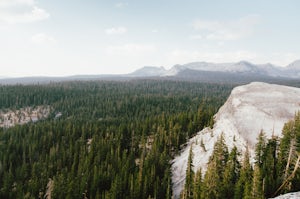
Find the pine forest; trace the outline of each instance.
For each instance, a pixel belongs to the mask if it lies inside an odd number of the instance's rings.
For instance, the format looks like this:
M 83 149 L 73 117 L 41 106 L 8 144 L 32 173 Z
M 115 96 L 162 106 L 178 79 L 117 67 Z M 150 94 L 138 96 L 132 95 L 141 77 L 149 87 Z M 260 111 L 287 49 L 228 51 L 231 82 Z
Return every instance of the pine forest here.
M 139 80 L 122 81 L 76 81 L 29 85 L 0 85 L 0 111 L 14 113 L 14 125 L 0 127 L 0 198 L 6 199 L 15 198 L 87 198 L 91 199 L 126 198 L 172 198 L 171 161 L 179 152 L 188 139 L 204 128 L 214 124 L 213 116 L 226 100 L 235 85 L 231 84 L 193 82 L 169 80 Z M 255 148 L 255 159 L 252 164 L 248 153 L 240 154 L 235 147 L 229 151 L 221 135 L 208 162 L 206 173 L 200 170 L 194 172 L 191 149 L 187 167 L 185 185 L 180 198 L 210 199 L 225 198 L 243 199 L 272 197 L 283 193 L 300 190 L 300 171 L 299 167 L 300 155 L 300 114 L 296 114 L 294 119 L 285 125 L 281 138 L 266 139 L 262 131 L 259 136 Z M 37 109 L 36 118 L 22 123 L 20 119 L 26 108 L 30 113 Z M 5 120 L 0 117 L 0 122 Z

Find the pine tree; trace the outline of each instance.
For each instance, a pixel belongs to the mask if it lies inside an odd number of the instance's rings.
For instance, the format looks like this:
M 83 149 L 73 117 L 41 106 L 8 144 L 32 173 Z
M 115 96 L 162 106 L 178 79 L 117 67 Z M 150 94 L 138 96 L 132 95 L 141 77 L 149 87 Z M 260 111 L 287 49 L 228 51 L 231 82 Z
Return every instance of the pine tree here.
M 261 174 L 263 178 L 264 183 L 263 184 L 264 189 L 264 193 L 267 198 L 272 196 L 276 190 L 276 186 L 277 172 L 276 170 L 277 166 L 277 141 L 276 137 L 272 137 L 274 138 L 269 139 L 266 146 L 264 153 L 264 157 L 263 164 L 261 172 Z
M 240 173 L 240 177 L 237 182 L 235 187 L 235 191 L 234 198 L 237 199 L 247 199 L 251 198 L 252 174 L 252 168 L 249 160 L 250 156 L 249 155 L 249 151 L 247 147 L 245 154 L 244 155 L 242 167 Z
M 222 133 L 215 144 L 214 149 L 212 156 L 211 156 L 209 161 L 215 161 L 216 163 L 218 174 L 222 179 L 225 168 L 226 163 L 228 159 L 228 149 L 225 143 L 225 141 L 223 133 Z
M 258 136 L 257 139 L 257 144 L 255 146 L 255 157 L 256 163 L 261 169 L 262 167 L 262 166 L 264 159 L 264 151 L 266 144 L 266 140 L 265 133 L 262 131 L 261 131 Z
M 185 185 L 183 192 L 184 192 L 182 196 L 185 199 L 189 199 L 193 198 L 193 189 L 194 179 L 193 162 L 192 164 L 193 158 L 193 146 L 191 145 L 190 147 L 188 159 L 186 172 Z
M 203 184 L 203 190 L 201 194 L 201 198 L 210 199 L 215 199 L 220 198 L 220 183 L 221 181 L 217 171 L 217 166 L 215 161 L 212 161 L 207 164 L 207 170 L 204 177 Z
M 196 199 L 201 199 L 202 187 L 202 176 L 201 167 L 196 173 L 194 179 L 193 194 L 193 198 Z
M 240 164 L 238 160 L 238 153 L 237 148 L 238 147 L 234 146 L 229 155 L 228 161 L 227 161 L 224 173 L 223 183 L 222 184 L 224 192 L 224 198 L 233 198 L 234 196 L 234 191 L 233 187 L 234 187 L 239 177 L 240 168 Z
M 295 116 L 294 120 L 285 125 L 283 131 L 283 137 L 280 145 L 279 160 L 279 168 L 281 169 L 281 173 L 283 173 L 282 178 L 281 184 L 278 188 L 273 195 L 277 195 L 281 192 L 294 191 L 298 191 L 300 186 L 300 173 L 299 169 L 300 165 L 300 111 Z M 283 172 L 282 170 L 285 164 L 285 168 Z M 286 157 L 283 156 L 286 155 Z
M 262 179 L 261 170 L 258 165 L 255 165 L 253 173 L 252 188 L 251 197 L 254 199 L 262 199 L 264 198 L 263 185 Z
M 207 167 L 207 171 L 204 177 L 203 183 L 203 187 L 202 198 L 212 198 L 210 199 L 219 198 L 224 198 L 224 190 L 222 184 L 223 181 L 225 168 L 228 157 L 228 149 L 225 143 L 224 138 L 222 133 L 221 135 L 215 144 L 213 153 L 210 158 Z
M 295 142 L 294 125 L 294 121 L 289 121 L 289 122 L 285 124 L 283 129 L 282 132 L 283 136 L 280 140 L 279 150 L 278 154 L 277 175 L 277 187 L 279 187 L 287 178 L 290 174 L 290 168 L 295 151 Z M 289 189 L 285 188 L 282 192 L 289 191 L 287 190 Z

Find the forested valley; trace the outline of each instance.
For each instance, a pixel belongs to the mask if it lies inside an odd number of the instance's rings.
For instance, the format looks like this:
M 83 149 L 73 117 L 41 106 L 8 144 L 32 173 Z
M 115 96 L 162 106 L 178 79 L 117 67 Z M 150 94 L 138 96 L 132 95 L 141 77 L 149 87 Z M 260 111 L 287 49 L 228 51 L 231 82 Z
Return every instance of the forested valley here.
M 13 112 L 26 107 L 49 107 L 50 111 L 47 117 L 21 125 L 0 128 L 0 198 L 87 198 L 91 199 L 108 198 L 172 198 L 171 161 L 179 152 L 188 139 L 205 127 L 213 125 L 213 116 L 229 95 L 235 84 L 204 83 L 167 80 L 130 80 L 126 81 L 76 81 L 35 85 L 0 85 L 0 110 Z M 248 152 L 241 154 L 234 148 L 229 151 L 222 136 L 216 144 L 205 174 L 200 170 L 194 173 L 191 151 L 187 167 L 185 186 L 180 198 L 235 198 L 235 199 L 272 197 L 282 193 L 299 190 L 300 184 L 299 162 L 300 158 L 300 114 L 297 114 L 294 120 L 285 125 L 282 138 L 274 137 L 268 140 L 262 131 L 257 141 L 254 164 L 251 164 Z
M 50 106 L 50 115 L 45 119 L 9 128 L 0 128 L 0 198 L 126 198 L 171 198 L 172 194 L 170 163 L 171 158 L 179 152 L 181 146 L 194 134 L 206 126 L 213 125 L 213 116 L 226 99 L 234 85 L 214 84 L 191 82 L 154 80 L 132 80 L 123 82 L 109 81 L 102 81 L 53 83 L 42 85 L 28 85 L 0 86 L 0 110 L 17 110 L 23 107 Z

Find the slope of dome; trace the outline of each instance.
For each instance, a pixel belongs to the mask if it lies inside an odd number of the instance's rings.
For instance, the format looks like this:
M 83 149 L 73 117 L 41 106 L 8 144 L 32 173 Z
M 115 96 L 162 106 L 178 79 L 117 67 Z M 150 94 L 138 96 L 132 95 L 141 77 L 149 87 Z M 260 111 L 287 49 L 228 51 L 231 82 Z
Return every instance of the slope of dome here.
M 194 156 L 193 161 L 194 169 L 197 170 L 201 167 L 205 172 L 208 159 L 212 153 L 214 145 L 220 135 L 223 133 L 226 143 L 230 151 L 235 145 L 242 155 L 248 146 L 253 158 L 253 151 L 258 135 L 262 130 L 266 133 L 266 137 L 269 138 L 273 135 L 280 136 L 284 124 L 293 118 L 296 112 L 300 110 L 300 89 L 298 88 L 284 86 L 264 83 L 255 82 L 247 85 L 241 86 L 234 88 L 226 102 L 219 110 L 215 117 L 215 124 L 213 129 L 207 128 L 200 132 L 188 141 L 187 145 L 182 151 L 180 155 L 173 159 L 172 170 L 173 193 L 175 198 L 178 198 L 183 187 L 185 179 L 185 174 L 190 146 L 193 146 L 193 150 Z M 204 144 L 202 147 L 200 143 Z
M 300 197 L 300 192 L 291 192 L 293 193 L 289 193 L 278 196 L 272 199 L 299 199 Z

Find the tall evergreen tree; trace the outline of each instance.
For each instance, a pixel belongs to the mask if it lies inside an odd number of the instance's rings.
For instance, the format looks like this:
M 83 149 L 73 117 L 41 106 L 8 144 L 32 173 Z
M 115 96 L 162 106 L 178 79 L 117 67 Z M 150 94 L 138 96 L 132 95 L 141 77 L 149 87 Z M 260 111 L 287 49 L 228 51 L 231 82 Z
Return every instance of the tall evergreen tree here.
M 237 182 L 238 178 L 239 180 L 240 168 L 240 164 L 238 160 L 238 153 L 237 148 L 238 147 L 234 146 L 229 155 L 229 157 L 227 162 L 225 168 L 222 186 L 223 186 L 224 192 L 224 198 L 233 198 L 234 196 L 234 190 L 233 188 Z
M 294 121 L 289 121 L 289 122 L 285 124 L 283 129 L 282 132 L 282 137 L 280 140 L 278 156 L 277 173 L 277 187 L 279 187 L 287 178 L 290 175 L 292 160 L 294 158 L 295 150 L 295 140 L 294 125 Z M 283 193 L 287 191 L 288 191 L 288 187 L 284 187 L 281 191 Z
M 221 134 L 214 146 L 214 150 L 210 158 L 208 163 L 207 168 L 203 182 L 203 188 L 202 197 L 205 198 L 212 198 L 210 199 L 219 198 L 224 198 L 224 189 L 222 185 L 224 174 L 225 169 L 228 157 L 228 149 L 225 143 L 223 134 Z
M 193 198 L 196 199 L 201 199 L 202 189 L 203 189 L 202 184 L 202 176 L 201 167 L 196 173 L 194 179 L 193 194 Z
M 243 159 L 242 167 L 240 173 L 240 177 L 237 182 L 235 187 L 235 191 L 234 198 L 237 199 L 250 199 L 251 197 L 252 179 L 252 174 L 253 170 L 251 165 L 250 162 L 250 156 L 248 148 L 247 148 L 245 153 Z
M 252 184 L 251 197 L 254 199 L 264 199 L 264 198 L 263 181 L 261 173 L 261 170 L 258 165 L 256 165 L 254 166 L 253 177 Z
M 277 170 L 276 172 L 277 166 L 277 146 L 278 146 L 276 137 L 272 137 L 274 138 L 269 139 L 267 143 L 266 147 L 264 151 L 264 157 L 263 164 L 261 172 L 263 177 L 263 181 L 264 193 L 267 198 L 272 197 L 272 196 L 276 190 L 277 184 L 276 186 L 277 176 Z
M 204 177 L 203 184 L 203 189 L 201 194 L 201 198 L 213 199 L 217 199 L 222 197 L 220 195 L 221 181 L 220 176 L 218 175 L 216 162 L 214 161 L 212 161 L 207 164 L 207 170 Z
M 255 146 L 255 156 L 256 164 L 260 167 L 258 168 L 262 168 L 262 166 L 264 159 L 264 152 L 266 145 L 266 139 L 265 134 L 261 129 L 261 131 L 258 136 L 257 138 L 257 142 Z
M 194 183 L 194 179 L 193 162 L 193 145 L 190 146 L 190 147 L 188 159 L 186 173 L 185 184 L 184 189 L 182 194 L 182 198 L 186 199 L 190 199 L 193 198 L 193 194 L 194 188 L 193 190 Z
M 293 121 L 291 121 L 284 126 L 283 131 L 283 137 L 280 144 L 279 148 L 278 167 L 279 179 L 281 179 L 281 184 L 273 195 L 276 195 L 282 192 L 298 191 L 300 186 L 300 173 L 299 169 L 300 155 L 300 113 L 299 111 L 295 116 Z

